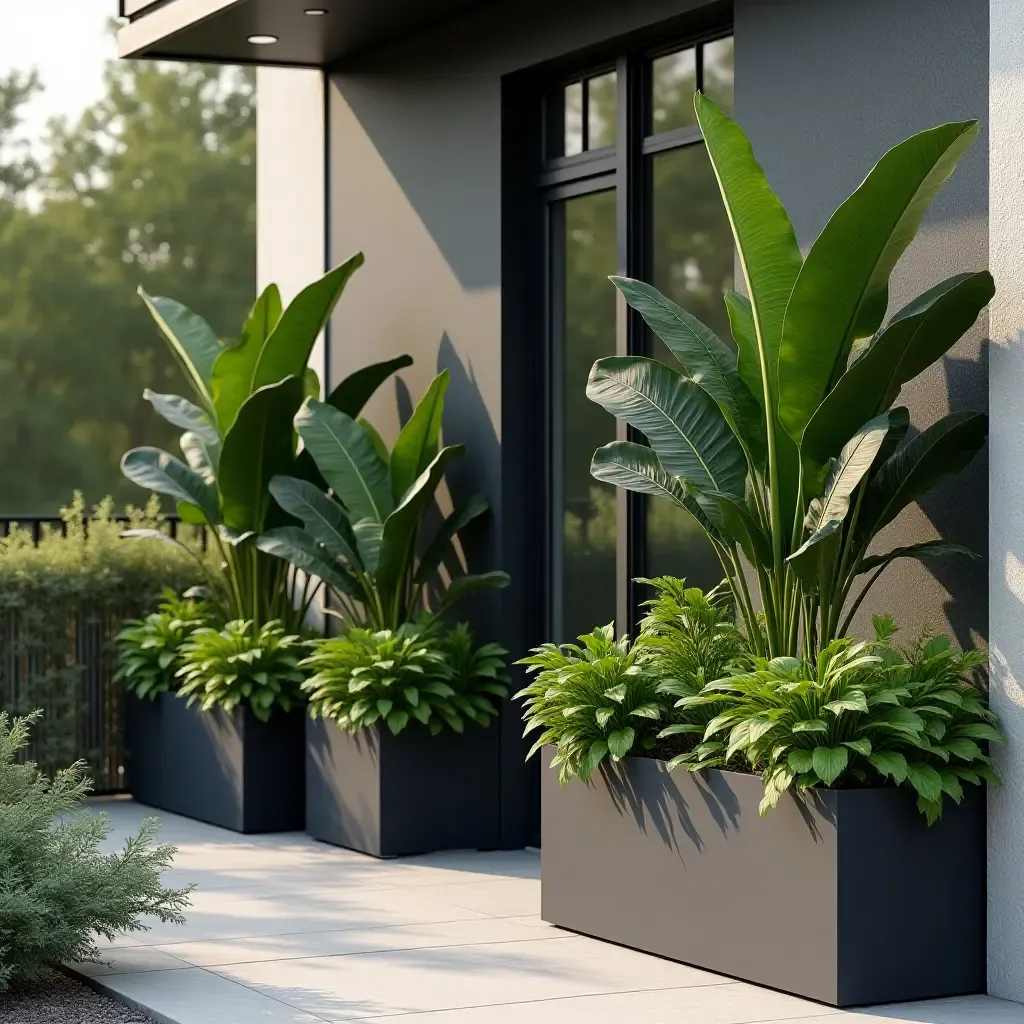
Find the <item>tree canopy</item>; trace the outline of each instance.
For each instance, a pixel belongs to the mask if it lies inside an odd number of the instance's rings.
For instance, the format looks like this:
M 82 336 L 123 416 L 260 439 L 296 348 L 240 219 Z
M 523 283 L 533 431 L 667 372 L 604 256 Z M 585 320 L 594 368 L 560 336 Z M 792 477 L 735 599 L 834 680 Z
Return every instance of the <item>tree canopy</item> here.
M 77 487 L 91 504 L 109 493 L 119 504 L 139 501 L 141 494 L 118 472 L 121 453 L 140 444 L 174 446 L 177 432 L 159 419 L 142 397 L 143 389 L 180 392 L 184 383 L 135 290 L 170 295 L 202 314 L 224 338 L 237 331 L 255 295 L 255 97 L 252 71 L 214 66 L 111 61 L 105 70 L 105 95 L 76 119 L 51 121 L 42 158 L 36 160 L 23 139 L 22 111 L 42 84 L 33 73 L 15 72 L 0 80 L 0 395 L 0 514 L 56 513 Z

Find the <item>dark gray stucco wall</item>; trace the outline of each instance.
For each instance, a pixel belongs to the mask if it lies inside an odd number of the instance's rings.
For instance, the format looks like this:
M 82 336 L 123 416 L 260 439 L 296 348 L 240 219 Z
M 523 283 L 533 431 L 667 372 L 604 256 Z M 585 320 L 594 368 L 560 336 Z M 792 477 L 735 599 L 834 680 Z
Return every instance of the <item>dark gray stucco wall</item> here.
M 893 309 L 947 276 L 988 266 L 988 142 L 984 124 L 988 109 L 988 1 L 978 0 L 736 0 L 735 13 L 737 81 L 736 110 L 773 185 L 790 212 L 802 247 L 808 247 L 836 207 L 853 191 L 884 151 L 913 133 L 945 121 L 981 118 L 982 134 L 930 210 L 920 234 L 894 275 Z M 879 582 L 857 629 L 870 631 L 869 610 L 889 610 L 903 627 L 904 640 L 912 640 L 921 628 L 953 629 L 963 645 L 987 640 L 987 564 L 984 558 L 974 563 L 955 558 L 929 567 L 905 560 L 895 564 Z M 987 453 L 983 453 L 966 473 L 908 511 L 885 534 L 886 547 L 943 536 L 965 544 L 983 555 L 987 550 Z M 915 428 L 923 429 L 951 410 L 988 410 L 987 315 L 947 358 L 904 389 L 902 402 L 910 407 Z

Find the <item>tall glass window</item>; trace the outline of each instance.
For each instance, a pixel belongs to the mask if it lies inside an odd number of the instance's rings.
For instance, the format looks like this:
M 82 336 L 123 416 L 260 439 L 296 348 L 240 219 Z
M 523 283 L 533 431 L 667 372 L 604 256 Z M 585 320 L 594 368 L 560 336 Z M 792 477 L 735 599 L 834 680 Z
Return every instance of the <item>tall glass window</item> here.
M 0 514 L 56 514 L 78 488 L 90 504 L 112 494 L 118 505 L 142 500 L 141 491 L 121 478 L 118 459 L 127 448 L 144 444 L 176 448 L 178 431 L 162 422 L 142 398 L 143 389 L 181 393 L 186 386 L 136 293 L 138 287 L 180 300 L 206 318 L 225 339 L 238 330 L 255 294 L 255 79 L 253 71 L 217 66 L 116 60 L 110 0 L 57 0 L 11 5 L 0 44 L 0 395 Z
M 550 526 L 554 632 L 562 642 L 616 617 L 619 631 L 633 631 L 643 595 L 629 583 L 634 577 L 670 574 L 709 589 L 721 580 L 721 567 L 699 527 L 684 511 L 664 500 L 631 495 L 625 499 L 590 477 L 589 466 L 594 450 L 619 436 L 643 442 L 643 437 L 625 429 L 585 397 L 586 380 L 595 359 L 617 353 L 647 354 L 676 367 L 674 356 L 637 318 L 626 314 L 606 276 L 615 273 L 646 279 L 732 344 L 722 296 L 734 286 L 734 251 L 729 225 L 693 110 L 693 92 L 701 89 L 729 113 L 733 107 L 733 39 L 723 35 L 683 40 L 678 46 L 623 53 L 614 67 L 584 73 L 546 94 L 546 161 L 539 180 L 548 212 L 549 384 L 552 521 Z

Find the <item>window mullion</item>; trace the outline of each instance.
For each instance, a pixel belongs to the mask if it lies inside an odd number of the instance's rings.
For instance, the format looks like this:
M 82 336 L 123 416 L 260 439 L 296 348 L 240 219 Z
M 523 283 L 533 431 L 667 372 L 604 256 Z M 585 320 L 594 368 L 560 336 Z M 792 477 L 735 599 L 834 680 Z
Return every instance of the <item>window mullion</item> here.
M 645 101 L 643 78 L 643 60 L 637 56 L 621 57 L 617 63 L 617 265 L 620 276 L 642 277 L 644 258 L 644 226 L 643 149 Z M 644 543 L 645 510 L 642 496 L 618 487 L 616 494 L 617 505 L 616 582 L 616 622 L 619 633 L 631 632 L 637 619 L 638 595 L 634 577 L 639 574 Z M 618 355 L 643 353 L 643 321 L 619 295 L 617 300 L 616 349 Z M 636 433 L 620 420 L 617 424 L 617 440 L 638 440 Z

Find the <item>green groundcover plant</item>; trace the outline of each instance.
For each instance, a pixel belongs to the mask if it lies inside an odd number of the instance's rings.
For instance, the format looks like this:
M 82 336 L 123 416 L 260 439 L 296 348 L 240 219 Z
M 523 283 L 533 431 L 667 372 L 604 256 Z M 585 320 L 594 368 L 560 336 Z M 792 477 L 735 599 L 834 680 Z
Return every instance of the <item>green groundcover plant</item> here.
M 476 645 L 470 629 L 463 623 L 446 632 L 437 623 L 425 619 L 390 630 L 372 630 L 362 626 L 349 627 L 337 637 L 314 642 L 314 651 L 300 666 L 312 674 L 303 684 L 312 717 L 332 720 L 351 733 L 381 721 L 396 735 L 412 723 L 419 722 L 435 735 L 448 728 L 462 734 L 468 721 L 486 727 L 497 715 L 497 703 L 507 695 L 506 650 L 495 644 Z
M 152 818 L 117 852 L 102 852 L 102 845 L 112 830 L 104 815 L 76 812 L 91 786 L 80 762 L 48 779 L 34 764 L 17 763 L 39 714 L 12 720 L 0 712 L 0 992 L 44 968 L 68 962 L 101 962 L 95 937 L 113 938 L 117 932 L 144 930 L 146 916 L 165 922 L 182 923 L 191 890 L 164 888 L 161 873 L 171 865 L 174 848 L 153 843 L 158 823 Z
M 979 133 L 977 121 L 950 123 L 920 133 L 888 151 L 831 218 L 804 257 L 784 207 L 773 193 L 742 129 L 700 93 L 694 106 L 731 226 L 747 292 L 725 295 L 734 344 L 729 345 L 691 315 L 644 282 L 613 277 L 618 290 L 674 354 L 676 367 L 638 356 L 614 356 L 595 362 L 586 391 L 591 399 L 647 437 L 650 446 L 619 440 L 596 451 L 591 468 L 595 478 L 641 493 L 658 495 L 686 510 L 705 532 L 720 560 L 752 652 L 767 659 L 803 655 L 810 659 L 848 632 L 854 614 L 870 587 L 893 560 L 970 553 L 947 541 L 930 541 L 869 555 L 873 540 L 904 508 L 965 467 L 987 440 L 987 418 L 979 413 L 953 412 L 909 439 L 910 412 L 896 403 L 902 387 L 946 353 L 975 322 L 995 291 L 989 272 L 959 274 L 941 282 L 886 318 L 891 273 L 917 233 L 926 209 Z M 760 601 L 754 601 L 742 563 L 749 562 Z
M 515 697 L 523 699 L 526 724 L 525 735 L 541 730 L 527 757 L 549 743 L 556 747 L 551 767 L 559 769 L 559 779 L 563 787 L 573 777 L 586 781 L 606 758 L 616 762 L 632 753 L 653 749 L 658 734 L 670 712 L 670 703 L 659 691 L 659 678 L 654 666 L 639 646 L 631 644 L 629 637 L 616 638 L 611 624 L 579 637 L 579 644 L 544 644 L 520 661 L 534 677 Z
M 287 633 L 283 622 L 273 621 L 259 625 L 250 620 L 233 620 L 220 629 L 214 626 L 202 626 L 194 630 L 187 642 L 181 644 L 179 656 L 181 664 L 177 674 L 181 680 L 179 695 L 191 704 L 198 702 L 203 712 L 219 707 L 229 712 L 246 702 L 259 721 L 269 721 L 276 708 L 288 713 L 302 699 L 300 687 L 305 675 L 298 666 L 307 651 L 307 644 L 300 635 Z
M 129 619 L 116 637 L 118 648 L 118 667 L 115 677 L 140 699 L 154 700 L 162 693 L 175 688 L 177 684 L 176 674 L 180 664 L 180 649 L 196 629 L 209 625 L 211 621 L 210 610 L 204 601 L 180 596 L 170 589 L 165 589 L 162 600 L 157 609 L 142 619 Z

